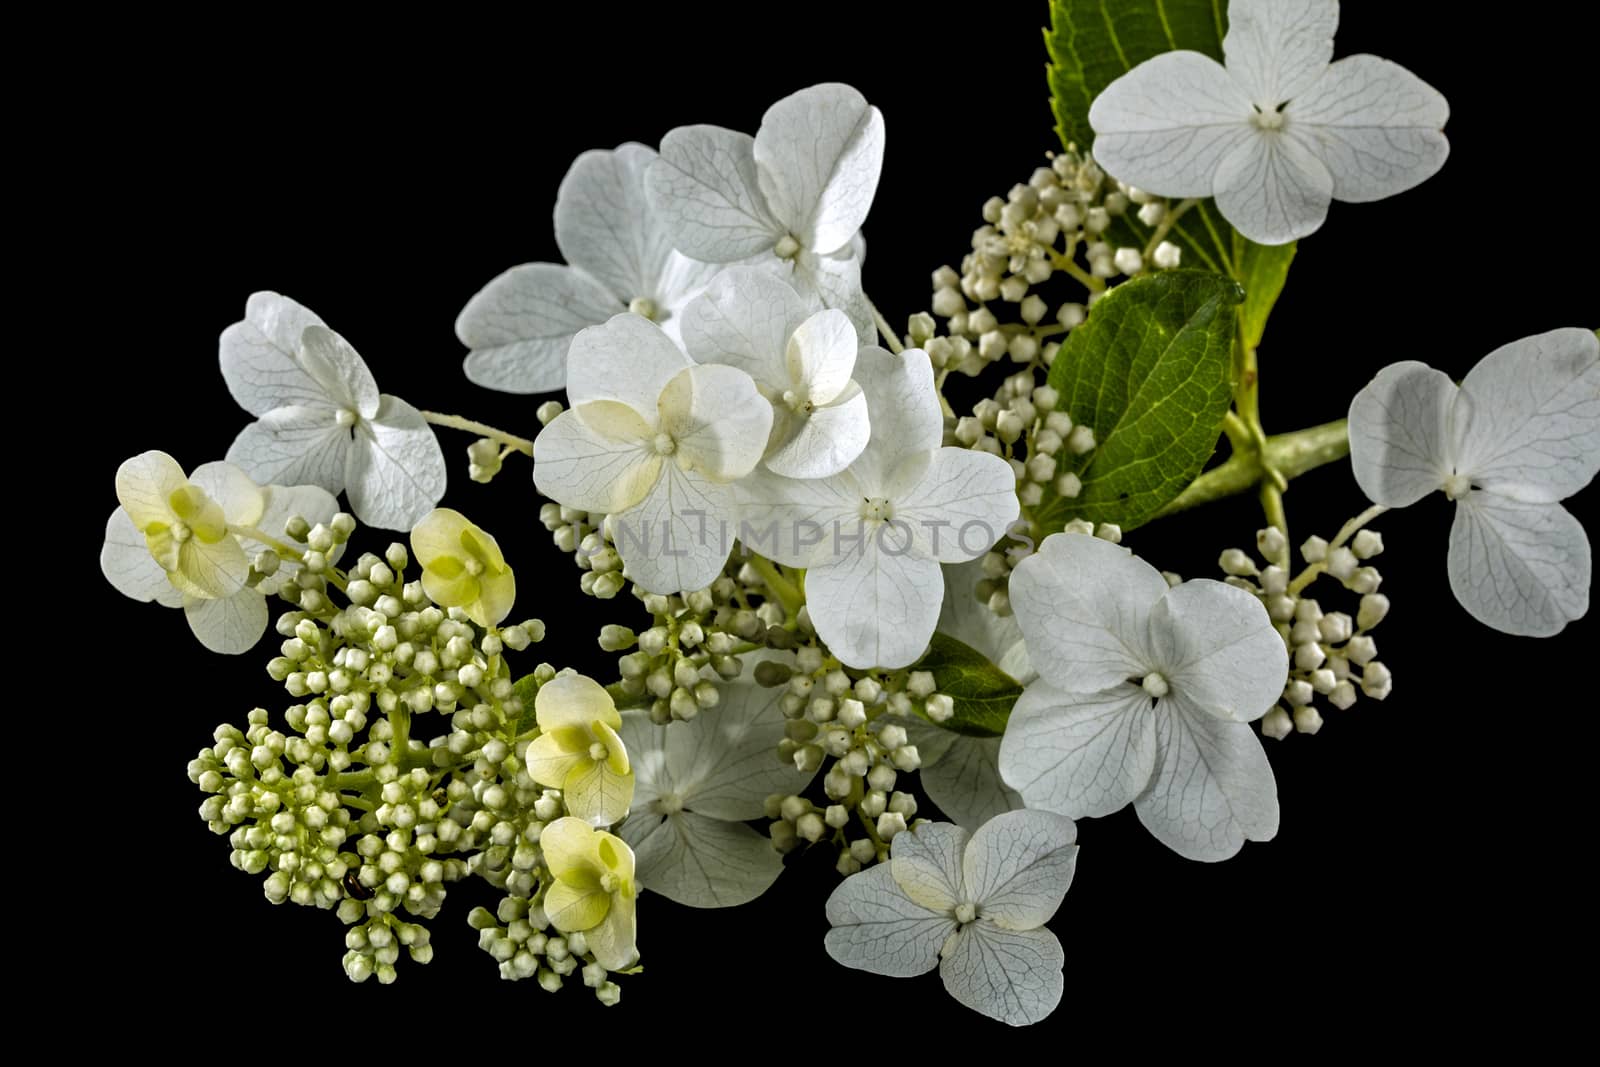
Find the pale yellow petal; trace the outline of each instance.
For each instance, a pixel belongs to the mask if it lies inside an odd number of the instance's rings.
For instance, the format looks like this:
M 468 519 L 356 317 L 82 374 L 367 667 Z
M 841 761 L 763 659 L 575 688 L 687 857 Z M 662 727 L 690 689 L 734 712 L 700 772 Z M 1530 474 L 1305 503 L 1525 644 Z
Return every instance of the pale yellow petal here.
M 628 813 L 635 787 L 634 777 L 631 773 L 620 775 L 613 773 L 606 763 L 583 759 L 570 770 L 563 790 L 566 807 L 570 813 L 596 826 L 608 826 L 617 823 Z
M 527 772 L 538 783 L 551 789 L 561 789 L 574 769 L 582 762 L 590 762 L 585 746 L 575 753 L 567 750 L 560 732 L 544 734 L 532 741 L 527 748 L 525 756 Z
M 412 556 L 425 568 L 429 568 L 435 560 L 445 557 L 461 557 L 461 534 L 472 525 L 460 512 L 447 508 L 436 508 L 416 524 L 411 531 Z
M 596 856 L 601 865 L 616 877 L 620 886 L 631 887 L 635 876 L 635 856 L 630 846 L 621 838 L 613 834 L 601 832 L 597 835 Z
M 119 502 L 141 532 L 155 524 L 170 524 L 173 518 L 169 502 L 170 495 L 188 484 L 183 470 L 171 456 L 159 451 L 148 451 L 123 462 L 116 473 L 116 490 Z
M 549 823 L 542 832 L 539 841 L 546 867 L 555 878 L 582 889 L 598 887 L 603 870 L 598 851 L 601 836 L 584 820 L 567 816 Z
M 179 550 L 177 568 L 168 573 L 173 585 L 185 593 L 203 599 L 213 599 L 231 596 L 243 588 L 249 568 L 248 560 L 237 540 L 230 535 L 213 544 L 206 544 L 194 536 L 183 542 Z
M 630 893 L 619 893 L 612 894 L 609 907 L 603 921 L 585 933 L 585 941 L 599 964 L 609 970 L 622 970 L 630 967 L 637 957 L 636 938 L 636 918 L 635 901 Z
M 547 732 L 567 726 L 581 725 L 587 730 L 595 720 L 604 722 L 614 728 L 621 727 L 621 718 L 611 698 L 602 685 L 587 677 L 575 674 L 562 674 L 541 686 L 535 698 L 536 719 L 541 730 Z
M 557 881 L 547 890 L 544 902 L 546 914 L 555 928 L 565 933 L 588 930 L 595 927 L 605 919 L 612 908 L 611 895 L 598 888 L 579 889 L 564 881 Z
M 486 627 L 498 624 L 508 616 L 514 604 L 516 596 L 515 577 L 509 568 L 503 568 L 500 573 L 492 575 L 486 574 L 479 581 L 479 597 L 475 605 L 467 609 L 474 622 Z
M 220 461 L 201 465 L 190 474 L 189 481 L 203 490 L 209 498 L 219 505 L 228 523 L 240 526 L 256 526 L 265 512 L 266 500 L 263 490 L 238 467 L 230 463 Z
M 592 726 L 593 734 L 607 749 L 606 765 L 615 775 L 628 775 L 630 771 L 630 764 L 624 743 L 616 731 L 604 722 L 596 721 Z

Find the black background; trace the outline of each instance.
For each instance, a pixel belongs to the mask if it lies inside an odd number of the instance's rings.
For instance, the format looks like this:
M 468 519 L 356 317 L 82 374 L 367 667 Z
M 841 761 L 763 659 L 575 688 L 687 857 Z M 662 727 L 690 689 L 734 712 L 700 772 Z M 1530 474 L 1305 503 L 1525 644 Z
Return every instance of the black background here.
M 60 949 L 78 975 L 122 990 L 148 978 L 173 1007 L 143 1032 L 160 1040 L 204 1015 L 327 997 L 394 1022 L 418 1006 L 484 1005 L 520 1044 L 559 1016 L 612 1026 L 693 1055 L 758 1054 L 763 1046 L 720 1039 L 744 1027 L 820 1056 L 903 1038 L 1003 1031 L 946 999 L 936 976 L 896 981 L 841 969 L 823 951 L 823 900 L 836 880 L 827 856 L 800 856 L 766 898 L 730 912 L 697 912 L 648 895 L 639 910 L 644 973 L 625 982 L 623 1003 L 605 1013 L 575 980 L 558 996 L 500 981 L 464 916 L 497 894 L 478 880 L 459 884 L 433 927 L 435 962 L 401 965 L 398 985 L 349 987 L 340 967 L 343 927 L 330 912 L 269 904 L 195 815 L 201 798 L 183 772 L 216 723 L 288 701 L 261 669 L 276 637 L 249 656 L 223 659 L 201 650 L 178 613 L 124 600 L 91 573 L 118 462 L 149 447 L 171 451 L 187 469 L 220 456 L 250 417 L 232 404 L 215 365 L 215 339 L 255 289 L 274 288 L 314 308 L 363 353 L 385 392 L 532 435 L 536 400 L 488 393 L 465 382 L 452 320 L 476 288 L 509 265 L 557 257 L 550 223 L 556 188 L 573 155 L 704 121 L 753 132 L 770 102 L 813 81 L 848 80 L 885 112 L 889 149 L 868 234 L 867 290 L 894 323 L 927 306 L 929 271 L 964 254 L 983 199 L 1025 179 L 1055 144 L 1044 81 L 1043 3 L 1006 2 L 941 13 L 928 4 L 581 6 L 560 16 L 441 13 L 346 27 L 261 11 L 250 22 L 106 25 L 60 83 L 84 103 L 63 110 L 45 173 L 72 205 L 47 217 L 73 328 L 50 348 L 69 374 L 93 356 L 80 451 L 87 513 L 73 557 L 89 576 L 82 609 L 101 635 L 84 687 L 96 709 L 73 717 L 113 749 L 119 784 L 84 781 L 103 806 L 78 814 L 115 866 L 82 877 L 116 881 L 115 913 L 90 910 L 95 960 Z M 1587 885 L 1595 706 L 1588 621 L 1547 642 L 1501 636 L 1471 622 L 1445 584 L 1449 506 L 1438 496 L 1379 522 L 1389 550 L 1377 560 L 1395 608 L 1377 638 L 1396 685 L 1389 700 L 1329 714 L 1321 735 L 1268 742 L 1284 812 L 1279 836 L 1215 867 L 1180 860 L 1141 829 L 1131 811 L 1081 824 L 1079 877 L 1052 926 L 1067 947 L 1066 997 L 1055 1017 L 1014 1040 L 1050 1044 L 1114 1033 L 1132 1051 L 1160 1031 L 1216 1044 L 1259 1023 L 1359 1035 L 1379 1015 L 1430 1028 L 1507 1020 L 1506 992 L 1540 988 L 1553 961 L 1587 966 L 1592 897 Z M 1407 65 L 1450 98 L 1452 157 L 1442 174 L 1411 193 L 1372 205 L 1339 205 L 1301 251 L 1261 352 L 1264 418 L 1271 433 L 1343 416 L 1353 393 L 1387 362 L 1417 357 L 1459 377 L 1494 346 L 1560 325 L 1596 325 L 1592 183 L 1593 32 L 1528 7 L 1484 23 L 1454 4 L 1346 3 L 1337 54 L 1371 51 Z M 543 617 L 552 636 L 522 658 L 615 676 L 592 637 L 602 621 L 640 622 L 631 598 L 604 607 L 578 593 L 578 573 L 538 525 L 527 460 L 514 456 L 493 486 L 466 480 L 466 435 L 442 430 L 453 504 L 496 533 L 518 571 L 521 614 Z M 1126 543 L 1162 568 L 1210 576 L 1221 548 L 1249 544 L 1262 519 L 1248 496 L 1136 531 Z M 1332 532 L 1365 504 L 1343 463 L 1296 482 L 1286 500 L 1294 540 Z M 383 534 L 363 530 L 359 548 L 382 550 Z

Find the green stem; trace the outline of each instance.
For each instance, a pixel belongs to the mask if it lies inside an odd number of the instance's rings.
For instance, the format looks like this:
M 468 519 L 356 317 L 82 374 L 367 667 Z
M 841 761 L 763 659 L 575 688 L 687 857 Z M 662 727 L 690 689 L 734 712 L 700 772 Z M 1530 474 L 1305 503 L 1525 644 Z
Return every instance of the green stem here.
M 1270 466 L 1288 480 L 1345 457 L 1349 451 L 1346 420 L 1339 420 L 1318 426 L 1265 438 L 1264 453 Z M 1236 453 L 1221 465 L 1202 474 L 1182 493 L 1159 512 L 1156 517 L 1163 517 L 1206 503 L 1244 492 L 1261 483 L 1264 476 L 1263 456 L 1254 450 Z
M 891 352 L 899 354 L 904 350 L 901 340 L 895 333 L 885 317 L 871 300 L 867 298 L 867 303 L 870 308 L 880 334 Z
M 1366 525 L 1386 512 L 1388 508 L 1382 505 L 1373 505 L 1359 515 L 1347 522 L 1328 545 L 1326 551 L 1330 553 L 1335 549 L 1341 547 Z M 1288 591 L 1291 596 L 1297 595 L 1328 568 L 1325 561 L 1309 565 L 1289 584 Z
M 428 411 L 422 411 L 423 418 L 429 423 L 480 435 L 515 451 L 529 456 L 533 456 L 533 441 L 495 428 L 486 424 L 459 416 Z
M 778 600 L 789 617 L 795 617 L 804 602 L 804 598 L 795 584 L 782 574 L 774 563 L 761 556 L 752 553 L 749 561 L 751 566 L 761 577 L 771 595 Z

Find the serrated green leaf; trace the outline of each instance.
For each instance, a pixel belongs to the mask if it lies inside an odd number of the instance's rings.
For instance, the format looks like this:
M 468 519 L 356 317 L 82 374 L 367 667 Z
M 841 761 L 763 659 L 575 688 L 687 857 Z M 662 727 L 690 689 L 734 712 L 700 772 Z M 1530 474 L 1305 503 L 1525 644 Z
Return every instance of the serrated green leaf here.
M 513 695 L 522 701 L 522 708 L 515 736 L 519 736 L 535 728 L 537 724 L 535 713 L 535 698 L 539 688 L 539 684 L 534 674 L 530 673 L 517 680 L 513 685 Z
M 1023 690 L 1022 685 L 970 646 L 941 632 L 935 632 L 927 654 L 911 669 L 928 671 L 933 674 L 938 692 L 952 698 L 955 713 L 949 721 L 937 725 L 968 736 L 995 737 L 1003 735 L 1012 707 Z
M 1222 61 L 1222 40 L 1226 30 L 1226 0 L 1051 0 L 1051 26 L 1044 32 L 1049 56 L 1048 80 L 1061 143 L 1088 152 L 1094 141 L 1087 114 L 1095 97 L 1116 78 L 1153 56 L 1173 50 L 1193 50 Z M 1170 230 L 1167 238 L 1183 250 L 1183 266 L 1239 276 L 1234 254 L 1233 231 L 1209 201 L 1194 206 Z M 1130 214 L 1115 220 L 1107 238 L 1118 245 L 1144 248 L 1153 232 Z
M 1232 394 L 1231 356 L 1242 292 L 1233 280 L 1207 272 L 1171 271 L 1135 278 L 1109 291 L 1095 306 L 1085 323 L 1073 331 L 1052 365 L 1048 383 L 1059 392 L 1058 408 L 1094 430 L 1097 444 L 1077 473 L 1083 485 L 1077 498 L 1057 497 L 1050 486 L 1033 515 L 1038 538 L 1060 530 L 1071 517 L 1114 524 L 1128 530 L 1145 522 L 1190 484 L 1215 449 Z
M 1259 346 L 1270 314 L 1286 282 L 1288 272 L 1297 250 L 1297 243 L 1275 246 L 1262 246 L 1234 233 L 1235 260 L 1238 266 L 1236 276 L 1245 288 L 1245 299 L 1239 313 L 1241 334 L 1244 344 L 1251 349 Z

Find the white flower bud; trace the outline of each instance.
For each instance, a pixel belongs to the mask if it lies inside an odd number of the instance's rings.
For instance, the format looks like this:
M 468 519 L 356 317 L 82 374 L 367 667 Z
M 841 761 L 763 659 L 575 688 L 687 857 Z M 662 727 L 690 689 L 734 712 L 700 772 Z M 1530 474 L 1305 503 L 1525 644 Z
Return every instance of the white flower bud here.
M 1328 695 L 1328 699 L 1331 704 L 1341 710 L 1346 710 L 1356 702 L 1357 694 L 1354 686 L 1349 680 L 1341 680 Z
M 1157 201 L 1148 201 L 1143 204 L 1137 214 L 1139 221 L 1147 227 L 1155 227 L 1166 216 L 1166 209 L 1164 203 Z
M 1387 597 L 1381 594 L 1372 593 L 1362 596 L 1357 617 L 1357 625 L 1359 629 L 1364 630 L 1371 629 L 1380 623 L 1387 615 L 1391 604 Z
M 1019 439 L 1024 428 L 1021 418 L 1013 411 L 1008 409 L 998 414 L 995 427 L 997 435 L 1008 444 L 1014 443 Z
M 1095 207 L 1090 209 L 1084 219 L 1083 227 L 1086 232 L 1092 235 L 1096 235 L 1102 233 L 1110 226 L 1111 216 L 1107 209 L 1103 207 Z
M 1260 731 L 1265 736 L 1280 740 L 1286 738 L 1293 729 L 1294 725 L 1290 716 L 1282 707 L 1273 707 L 1260 721 Z
M 1312 643 L 1299 645 L 1295 650 L 1294 662 L 1296 667 L 1302 670 L 1311 671 L 1321 667 L 1326 658 L 1325 654 L 1320 645 Z
M 1327 541 L 1321 537 L 1313 536 L 1305 541 L 1301 547 L 1301 555 L 1307 563 L 1315 563 L 1322 562 L 1326 557 L 1328 549 Z
M 876 846 L 870 839 L 862 838 L 851 842 L 849 853 L 858 863 L 865 864 L 875 861 L 877 855 Z
M 1330 644 L 1336 644 L 1341 643 L 1349 639 L 1353 631 L 1353 621 L 1348 614 L 1341 612 L 1334 612 L 1323 616 L 1317 624 L 1320 636 L 1323 641 Z
M 1325 667 L 1320 669 L 1312 671 L 1309 677 L 1311 686 L 1318 693 L 1329 694 L 1338 682 L 1333 671 Z
M 1349 639 L 1344 648 L 1345 656 L 1352 662 L 1364 666 L 1375 659 L 1377 652 L 1374 639 L 1365 635 L 1359 635 Z
M 1373 530 L 1363 529 L 1357 533 L 1351 543 L 1351 547 L 1355 556 L 1363 560 L 1373 557 L 1381 553 L 1384 547 L 1381 534 Z
M 1293 715 L 1293 720 L 1296 731 L 1307 734 L 1316 734 L 1321 728 L 1323 724 L 1322 717 L 1315 707 L 1308 705 L 1296 709 Z
M 884 841 L 891 841 L 896 834 L 906 830 L 906 817 L 899 812 L 891 811 L 884 811 L 878 816 L 876 827 L 878 835 Z
M 1227 575 L 1242 576 L 1252 576 L 1259 573 L 1256 564 L 1243 550 L 1236 548 L 1229 548 L 1222 553 L 1219 560 L 1219 566 Z
M 915 698 L 924 699 L 936 691 L 936 684 L 933 674 L 927 671 L 913 671 L 909 676 L 905 690 Z
M 1308 704 L 1312 701 L 1314 694 L 1312 684 L 1302 679 L 1294 679 L 1287 684 L 1284 691 L 1284 698 L 1291 704 L 1296 706 Z
M 1117 248 L 1112 261 L 1119 272 L 1129 275 L 1138 274 L 1143 268 L 1143 258 L 1140 250 L 1130 247 Z
M 1094 536 L 1114 544 L 1119 544 L 1122 537 L 1122 532 L 1119 524 L 1107 523 L 1098 523 L 1094 529 Z
M 1090 426 L 1080 424 L 1073 427 L 1066 440 L 1068 449 L 1075 454 L 1082 455 L 1094 449 L 1096 442 L 1094 431 Z
M 1368 697 L 1379 700 L 1385 699 L 1392 691 L 1392 677 L 1389 669 L 1379 662 L 1374 661 L 1365 665 L 1362 678 L 1362 690 Z
M 1182 249 L 1170 241 L 1163 240 L 1158 245 L 1152 257 L 1155 265 L 1161 269 L 1175 269 L 1181 265 Z
M 1358 565 L 1358 561 L 1353 553 L 1348 547 L 1340 546 L 1327 551 L 1325 558 L 1326 566 L 1328 573 L 1342 581 L 1350 579 L 1355 572 Z
M 1354 591 L 1365 595 L 1376 593 L 1382 582 L 1382 577 L 1376 568 L 1368 566 L 1360 568 L 1354 573 L 1347 584 Z
M 925 702 L 925 712 L 934 723 L 943 723 L 948 721 L 954 716 L 953 698 L 945 694 L 936 694 L 928 697 Z
M 563 412 L 563 405 L 558 401 L 551 400 L 540 404 L 534 413 L 542 426 L 547 426 Z

